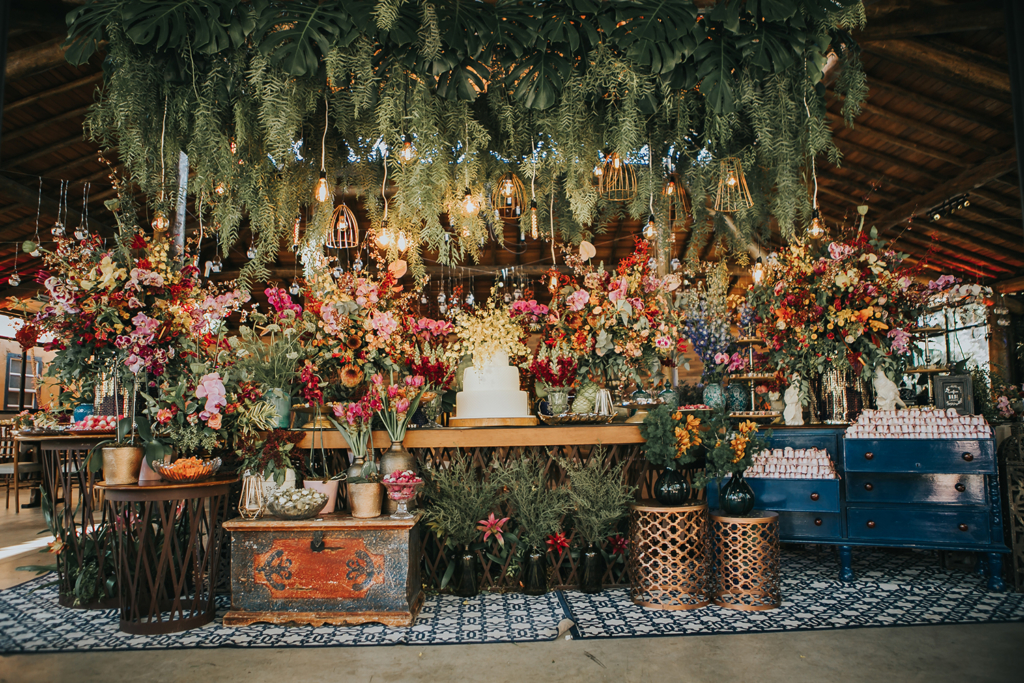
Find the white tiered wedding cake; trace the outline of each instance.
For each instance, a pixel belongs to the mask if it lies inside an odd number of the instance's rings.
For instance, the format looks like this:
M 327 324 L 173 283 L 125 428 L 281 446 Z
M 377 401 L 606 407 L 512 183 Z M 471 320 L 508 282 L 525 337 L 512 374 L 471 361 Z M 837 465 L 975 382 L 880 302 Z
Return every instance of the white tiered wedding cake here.
M 530 418 L 527 392 L 519 390 L 519 369 L 509 364 L 508 354 L 504 351 L 499 351 L 486 360 L 481 367 L 474 366 L 466 369 L 463 376 L 463 390 L 456 394 L 456 420 L 499 418 Z

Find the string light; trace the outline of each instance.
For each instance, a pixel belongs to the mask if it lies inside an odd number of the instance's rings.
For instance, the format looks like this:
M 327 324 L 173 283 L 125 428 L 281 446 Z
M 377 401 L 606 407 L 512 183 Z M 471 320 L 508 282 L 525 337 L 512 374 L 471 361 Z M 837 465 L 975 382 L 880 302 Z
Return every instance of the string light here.
M 538 211 L 536 200 L 531 200 L 531 206 L 530 210 L 531 216 L 531 237 L 535 240 L 539 238 Z
M 759 256 L 756 261 L 752 270 L 752 278 L 755 285 L 760 285 L 764 279 L 765 275 L 765 268 L 761 257 Z
M 649 214 L 647 225 L 644 230 L 644 237 L 649 240 L 653 239 L 656 234 L 656 222 L 655 217 L 653 213 Z
M 466 186 L 463 201 L 463 207 L 466 214 L 471 215 L 475 214 L 479 209 L 473 197 L 470 189 Z
M 325 122 L 322 139 L 321 150 L 321 163 L 320 176 L 315 189 L 315 197 L 318 202 L 324 202 L 328 199 L 329 191 L 326 174 L 325 159 L 325 149 L 326 137 L 328 126 L 328 116 L 329 108 L 325 97 Z

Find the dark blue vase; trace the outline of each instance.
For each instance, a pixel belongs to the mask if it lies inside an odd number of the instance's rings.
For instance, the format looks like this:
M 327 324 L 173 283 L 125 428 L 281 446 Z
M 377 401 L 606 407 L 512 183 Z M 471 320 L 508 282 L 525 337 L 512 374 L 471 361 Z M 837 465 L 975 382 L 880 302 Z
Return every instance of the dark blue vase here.
M 664 468 L 655 481 L 653 492 L 656 499 L 660 504 L 667 506 L 679 506 L 687 502 L 690 496 L 691 486 L 680 472 L 674 469 Z
M 747 411 L 751 409 L 749 405 L 749 393 L 745 387 L 738 382 L 729 384 L 727 388 L 728 402 L 730 411 L 735 412 Z
M 753 510 L 755 502 L 754 492 L 744 478 L 742 472 L 736 472 L 719 487 L 719 501 L 721 509 L 729 516 L 743 516 L 748 514 Z

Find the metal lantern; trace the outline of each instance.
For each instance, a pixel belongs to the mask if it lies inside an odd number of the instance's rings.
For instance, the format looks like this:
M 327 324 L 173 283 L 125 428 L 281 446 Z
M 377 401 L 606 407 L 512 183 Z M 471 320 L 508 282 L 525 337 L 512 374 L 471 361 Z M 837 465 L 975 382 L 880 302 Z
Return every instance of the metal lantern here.
M 753 202 L 742 168 L 742 163 L 740 159 L 735 157 L 728 157 L 719 161 L 719 179 L 714 208 L 716 211 L 733 212 L 753 207 Z
M 243 475 L 241 496 L 239 500 L 238 511 L 243 518 L 251 520 L 261 516 L 265 509 L 263 478 L 246 469 Z
M 325 247 L 333 249 L 345 249 L 359 247 L 359 230 L 356 217 L 344 201 L 333 211 L 325 243 Z
M 670 202 L 670 220 L 672 224 L 679 223 L 684 225 L 691 212 L 692 208 L 688 193 L 683 183 L 676 173 L 672 173 L 666 178 L 663 186 L 662 193 Z
M 515 218 L 521 215 L 525 202 L 525 189 L 523 184 L 516 174 L 510 172 L 501 176 L 496 183 L 492 192 L 491 200 L 497 215 L 501 218 Z
M 636 194 L 637 184 L 636 173 L 632 166 L 624 161 L 618 154 L 613 152 L 607 157 L 601 173 L 598 177 L 598 189 L 600 194 L 610 201 L 623 202 L 631 201 Z

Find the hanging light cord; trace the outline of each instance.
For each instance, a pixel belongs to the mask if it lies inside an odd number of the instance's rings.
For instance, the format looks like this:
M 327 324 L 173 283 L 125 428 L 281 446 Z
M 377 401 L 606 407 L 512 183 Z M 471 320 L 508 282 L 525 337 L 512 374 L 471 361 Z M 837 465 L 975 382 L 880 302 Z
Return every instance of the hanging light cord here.
M 162 123 L 160 147 L 161 169 L 161 182 L 160 199 L 162 203 L 164 198 L 165 180 L 165 160 L 164 156 L 165 144 L 165 138 L 168 96 L 165 95 L 165 104 Z
M 388 174 L 387 155 L 385 151 L 384 158 L 384 174 L 382 184 L 382 198 L 384 203 L 383 214 L 383 221 L 387 222 L 388 210 L 388 199 L 386 195 L 386 186 Z
M 325 96 L 325 124 L 322 137 L 321 152 L 321 171 L 325 173 L 325 150 L 326 136 L 329 124 L 328 115 L 329 109 L 327 100 Z
M 817 201 L 818 185 L 816 175 L 815 157 L 812 153 L 811 158 L 811 165 L 812 177 L 814 185 L 813 198 L 813 207 L 816 211 L 818 207 Z M 805 109 L 809 119 L 811 116 L 807 100 L 805 95 L 804 99 Z

